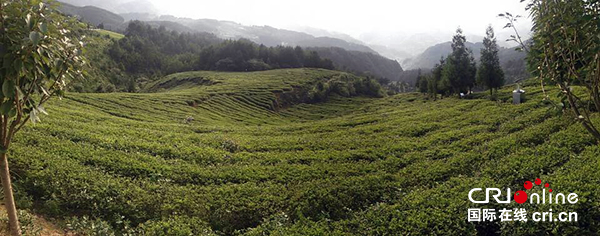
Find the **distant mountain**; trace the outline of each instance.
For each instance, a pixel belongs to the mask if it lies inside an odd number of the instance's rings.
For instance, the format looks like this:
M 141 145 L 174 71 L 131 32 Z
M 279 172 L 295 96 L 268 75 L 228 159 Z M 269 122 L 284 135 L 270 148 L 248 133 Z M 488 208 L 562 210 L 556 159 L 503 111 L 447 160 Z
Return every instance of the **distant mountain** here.
M 407 59 L 412 57 L 413 55 L 405 51 L 380 45 L 371 44 L 369 47 L 376 51 L 383 56 L 391 59 L 394 60 L 401 62 Z
M 295 31 L 307 33 L 316 37 L 324 37 L 340 39 L 351 43 L 363 45 L 367 45 L 365 43 L 347 34 L 331 31 L 312 27 L 300 26 L 292 26 L 290 29 Z
M 296 42 L 298 45 L 304 47 L 337 47 L 342 48 L 353 51 L 365 52 L 374 54 L 378 54 L 377 52 L 367 46 L 361 45 L 362 44 L 351 43 L 340 39 L 327 37 L 318 37 L 313 39 Z
M 500 48 L 499 55 L 500 63 L 504 71 L 507 83 L 511 83 L 519 79 L 524 79 L 529 77 L 529 73 L 528 73 L 525 59 L 527 53 L 518 51 L 514 48 Z M 452 51 L 451 42 L 440 43 L 427 49 L 421 54 L 413 58 L 405 60 L 403 63 L 404 69 L 409 70 L 414 70 L 421 69 L 425 72 L 434 67 L 440 60 L 442 56 L 447 57 Z M 480 52 L 483 46 L 481 42 L 476 43 L 466 42 L 467 47 L 472 50 L 474 58 L 479 62 Z
M 206 32 L 214 34 L 223 39 L 238 39 L 243 38 L 248 39 L 254 42 L 268 46 L 276 46 L 280 45 L 289 46 L 314 47 L 337 47 L 349 50 L 378 54 L 376 51 L 363 44 L 347 35 L 322 31 L 320 31 L 320 35 L 326 35 L 319 37 L 310 34 L 291 30 L 279 29 L 268 26 L 248 26 L 230 21 L 224 21 L 209 19 L 196 19 L 182 18 L 168 15 L 158 16 L 152 4 L 146 0 L 131 0 L 127 1 L 109 0 L 60 0 L 65 3 L 62 7 L 67 14 L 80 16 L 81 19 L 96 26 L 102 23 L 111 30 L 123 32 L 128 25 L 123 22 L 134 20 L 146 21 L 155 26 L 164 26 L 168 29 L 180 32 L 186 32 L 195 33 Z M 121 13 L 121 16 L 116 17 L 108 11 Z M 339 36 L 343 38 L 349 39 L 353 42 L 346 41 L 334 36 Z M 107 9 L 107 11 L 100 13 L 100 8 Z M 319 31 L 318 29 L 312 29 L 313 33 Z
M 150 1 L 146 0 L 59 0 L 62 2 L 81 7 L 84 6 L 93 6 L 108 10 L 119 14 L 124 13 L 138 12 L 141 13 L 158 13 L 157 9 Z
M 308 48 L 308 50 L 316 51 L 321 57 L 329 59 L 333 61 L 335 66 L 340 69 L 361 74 L 368 74 L 383 78 L 387 78 L 393 80 L 398 80 L 403 70 L 401 66 L 397 61 L 391 60 L 382 56 L 366 52 L 352 51 L 345 50 L 341 48 L 330 47 L 328 48 L 321 47 L 319 48 Z
M 413 69 L 419 69 L 417 68 L 428 69 L 433 68 L 435 64 L 437 64 L 442 56 L 445 57 L 452 52 L 451 42 L 447 42 L 438 44 L 428 48 L 421 54 L 413 58 L 408 59 L 403 62 L 404 68 L 408 70 Z M 477 43 L 466 42 L 467 48 L 471 49 L 476 60 L 478 60 L 480 56 L 480 52 L 483 45 L 481 42 Z
M 124 18 L 119 15 L 103 9 L 97 7 L 91 6 L 78 7 L 67 3 L 61 3 L 58 10 L 67 15 L 74 16 L 83 21 L 92 25 L 97 26 L 103 24 L 106 29 L 112 30 L 116 30 L 120 28 L 125 22 Z
M 206 32 L 214 34 L 225 39 L 238 39 L 243 38 L 248 39 L 254 42 L 268 46 L 277 46 L 281 45 L 288 46 L 315 47 L 337 47 L 349 50 L 373 53 L 378 54 L 376 51 L 362 44 L 346 41 L 338 38 L 330 37 L 317 37 L 306 33 L 276 28 L 268 26 L 247 26 L 234 22 L 209 19 L 196 19 L 182 18 L 171 16 L 162 16 L 153 18 L 148 14 L 123 14 L 127 19 L 154 22 L 165 21 L 174 22 L 186 27 L 186 30 L 192 32 Z
M 312 49 L 319 52 L 322 57 L 332 60 L 337 68 L 361 74 L 366 74 L 393 79 L 397 78 L 403 69 L 398 62 L 382 56 L 374 50 L 354 39 L 350 42 L 337 38 L 325 36 L 317 37 L 307 33 L 275 28 L 268 26 L 247 26 L 234 22 L 209 19 L 193 19 L 170 16 L 158 16 L 153 13 L 146 12 L 138 13 L 122 13 L 120 16 L 96 7 L 79 7 L 68 4 L 63 4 L 62 8 L 65 13 L 77 16 L 84 21 L 96 26 L 102 23 L 107 29 L 124 33 L 128 25 L 128 21 L 135 20 L 143 21 L 154 27 L 163 27 L 171 31 L 193 33 L 211 33 L 222 39 L 247 39 L 256 43 L 271 47 L 276 46 L 299 46 Z M 115 1 L 109 0 L 101 4 L 108 5 L 114 8 L 115 6 L 108 4 Z M 97 3 L 93 0 L 85 0 L 82 2 Z M 336 33 L 322 33 L 326 35 L 336 35 Z M 346 34 L 345 38 L 352 38 Z
M 499 55 L 501 65 L 505 74 L 506 82 L 508 84 L 515 82 L 515 81 L 530 78 L 531 76 L 527 69 L 527 65 L 526 60 L 527 54 L 521 51 L 517 51 L 515 47 L 511 48 L 504 48 L 500 50 Z
M 417 56 L 432 46 L 446 41 L 451 38 L 455 34 L 452 29 L 447 31 L 424 32 L 418 33 L 401 32 L 393 33 L 385 33 L 371 32 L 362 34 L 359 38 L 361 40 L 384 56 L 400 61 L 403 67 L 407 68 L 408 65 L 404 64 L 404 59 Z M 477 35 L 467 34 L 466 36 L 468 41 L 475 42 L 482 41 L 483 37 Z M 382 45 L 378 47 L 372 45 Z

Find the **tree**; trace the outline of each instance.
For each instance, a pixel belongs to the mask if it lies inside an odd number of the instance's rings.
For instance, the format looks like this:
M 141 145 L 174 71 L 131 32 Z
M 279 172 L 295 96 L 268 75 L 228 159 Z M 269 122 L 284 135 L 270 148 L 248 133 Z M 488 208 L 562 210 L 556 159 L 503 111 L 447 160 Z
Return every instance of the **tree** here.
M 490 25 L 486 31 L 486 36 L 483 41 L 484 47 L 481 51 L 481 55 L 480 64 L 479 68 L 477 72 L 477 84 L 482 85 L 486 87 L 490 90 L 490 96 L 493 96 L 493 89 L 497 89 L 504 85 L 504 74 L 500 65 L 498 54 L 498 47 L 494 33 L 493 29 Z
M 81 77 L 80 69 L 84 62 L 81 56 L 81 42 L 76 40 L 77 36 L 67 28 L 76 23 L 71 19 L 66 19 L 41 0 L 15 0 L 0 2 L 0 66 L 0 78 L 2 86 L 0 97 L 0 176 L 4 193 L 4 199 L 8 214 L 10 231 L 13 236 L 21 234 L 14 200 L 8 163 L 8 151 L 14 136 L 29 120 L 33 123 L 40 121 L 39 115 L 46 113 L 42 105 L 55 95 L 62 96 L 69 80 Z
M 439 63 L 435 65 L 432 71 L 431 75 L 428 79 L 428 93 L 435 99 L 437 99 L 437 94 L 442 94 L 446 93 L 448 87 L 444 85 L 442 80 L 443 78 L 443 70 L 445 66 L 446 61 L 442 56 Z
M 541 84 L 548 83 L 557 85 L 561 91 L 561 102 L 559 106 L 565 109 L 570 109 L 576 120 L 582 124 L 587 131 L 600 141 L 600 131 L 591 118 L 593 112 L 600 111 L 600 13 L 600 3 L 596 1 L 577 0 L 567 1 L 551 1 L 531 0 L 527 7 L 534 23 L 533 32 L 533 45 L 529 51 L 529 62 L 536 70 L 532 73 L 541 79 Z M 583 93 L 575 93 L 574 86 L 582 88 Z M 505 16 L 513 17 L 509 13 L 499 15 Z M 584 93 L 587 97 L 581 97 Z
M 421 70 L 419 68 L 418 75 L 416 81 L 415 87 L 417 88 L 419 92 L 423 93 L 427 93 L 428 91 L 428 81 L 427 76 L 425 76 L 421 74 Z
M 554 84 L 562 91 L 559 95 L 561 102 L 554 105 L 566 111 L 570 109 L 576 121 L 580 122 L 587 131 L 594 136 L 596 140 L 600 142 L 600 131 L 591 118 L 592 113 L 600 111 L 600 41 L 598 37 L 600 33 L 600 5 L 598 1 L 575 0 L 569 1 L 553 1 L 529 0 L 526 8 L 530 13 L 533 23 L 533 43 L 527 44 L 523 42 L 515 26 L 515 21 L 522 16 L 514 16 L 507 12 L 498 16 L 509 20 L 505 28 L 513 28 L 515 32 L 508 41 L 514 41 L 520 44 L 520 49 L 527 52 L 530 72 L 539 78 L 540 84 L 545 96 L 544 100 L 554 104 L 548 97 L 545 90 L 545 84 Z M 575 86 L 581 87 L 587 98 L 573 92 Z
M 450 87 L 453 94 L 464 93 L 469 93 L 472 89 L 475 83 L 476 67 L 475 61 L 470 50 L 465 46 L 466 38 L 463 34 L 462 30 L 458 28 L 452 42 L 452 52 L 446 60 L 445 66 L 443 70 L 443 84 Z

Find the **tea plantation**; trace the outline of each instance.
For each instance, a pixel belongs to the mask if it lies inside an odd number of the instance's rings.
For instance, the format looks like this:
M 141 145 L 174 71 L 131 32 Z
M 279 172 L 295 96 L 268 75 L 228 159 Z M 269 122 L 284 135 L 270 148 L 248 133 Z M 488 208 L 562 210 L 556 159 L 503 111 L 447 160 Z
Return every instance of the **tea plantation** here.
M 19 134 L 9 155 L 16 186 L 18 205 L 61 220 L 74 229 L 91 234 L 200 235 L 313 235 L 498 234 L 536 234 L 547 231 L 559 234 L 575 233 L 594 234 L 600 231 L 600 148 L 578 123 L 541 103 L 541 91 L 535 86 L 527 87 L 528 99 L 523 105 L 512 105 L 509 100 L 511 88 L 501 90 L 501 101 L 493 102 L 485 98 L 465 100 L 450 98 L 434 101 L 419 94 L 405 94 L 389 96 L 374 92 L 369 81 L 340 72 L 308 69 L 296 69 L 248 73 L 191 72 L 168 76 L 143 88 L 146 93 L 81 94 L 71 93 L 61 100 L 53 100 L 47 107 L 49 115 Z M 576 192 L 580 197 L 576 205 L 542 205 L 538 208 L 579 212 L 579 222 L 527 222 L 467 223 L 467 209 L 473 207 L 467 196 L 472 187 L 521 190 L 523 182 L 539 177 L 561 193 Z

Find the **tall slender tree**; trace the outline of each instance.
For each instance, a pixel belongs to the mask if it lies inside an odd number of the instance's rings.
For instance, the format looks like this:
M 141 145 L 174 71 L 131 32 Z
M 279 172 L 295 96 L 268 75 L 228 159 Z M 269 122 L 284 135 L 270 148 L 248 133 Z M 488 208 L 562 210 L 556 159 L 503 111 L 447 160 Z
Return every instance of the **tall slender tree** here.
M 447 87 L 442 83 L 443 71 L 443 67 L 444 69 L 446 59 L 442 57 L 439 63 L 435 65 L 431 72 L 431 76 L 428 77 L 428 91 L 432 98 L 437 99 L 437 94 L 442 94 L 442 96 L 446 93 Z
M 458 28 L 452 42 L 452 53 L 447 57 L 443 73 L 443 83 L 451 88 L 451 93 L 457 94 L 458 93 L 469 93 L 475 84 L 476 66 L 472 51 L 466 47 L 466 39 L 461 28 Z
M 493 96 L 493 90 L 499 88 L 504 85 L 504 73 L 500 65 L 498 54 L 499 51 L 494 32 L 493 28 L 489 25 L 486 31 L 486 36 L 483 41 L 484 48 L 481 50 L 481 54 L 480 65 L 477 72 L 477 84 L 484 86 L 490 90 L 490 96 Z

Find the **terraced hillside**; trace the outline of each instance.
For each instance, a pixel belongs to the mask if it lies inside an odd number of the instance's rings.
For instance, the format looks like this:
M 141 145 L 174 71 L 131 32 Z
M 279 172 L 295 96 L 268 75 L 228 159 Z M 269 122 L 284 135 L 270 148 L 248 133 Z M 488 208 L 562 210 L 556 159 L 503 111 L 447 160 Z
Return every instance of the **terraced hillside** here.
M 55 100 L 46 108 L 50 114 L 41 123 L 29 126 L 18 136 L 11 155 L 19 207 L 31 208 L 46 215 L 66 218 L 73 228 L 82 229 L 92 224 L 116 230 L 117 234 L 143 231 L 150 235 L 179 235 L 236 234 L 259 235 L 361 235 L 499 233 L 508 234 L 535 234 L 547 230 L 558 233 L 598 233 L 599 222 L 600 148 L 582 128 L 540 103 L 540 92 L 531 87 L 528 102 L 519 105 L 482 99 L 460 100 L 451 98 L 431 102 L 416 93 L 380 98 L 366 92 L 369 82 L 340 72 L 301 69 L 246 73 L 221 73 L 195 72 L 173 75 L 146 86 L 146 94 L 70 94 L 63 100 Z M 469 190 L 476 187 L 521 188 L 523 182 L 539 177 L 561 192 L 577 192 L 581 198 L 577 205 L 553 205 L 555 212 L 563 208 L 579 212 L 579 223 L 521 223 L 473 224 L 466 221 Z M 508 100 L 509 90 L 501 90 L 503 100 Z M 85 215 L 95 220 L 81 221 Z

